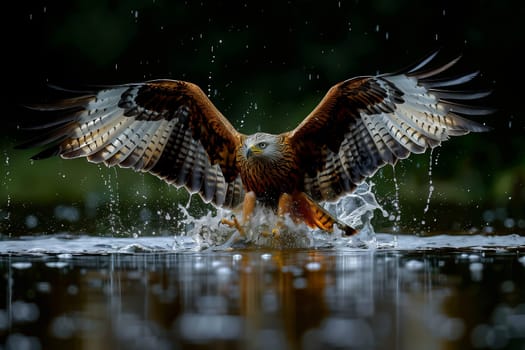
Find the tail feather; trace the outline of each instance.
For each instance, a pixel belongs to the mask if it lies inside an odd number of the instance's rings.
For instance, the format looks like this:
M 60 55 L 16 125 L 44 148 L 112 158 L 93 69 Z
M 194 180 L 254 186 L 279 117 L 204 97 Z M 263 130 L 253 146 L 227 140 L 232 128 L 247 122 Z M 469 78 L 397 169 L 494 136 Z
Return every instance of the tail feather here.
M 344 232 L 346 236 L 356 235 L 359 231 L 342 222 L 336 218 L 311 198 L 303 192 L 299 195 L 294 196 L 294 200 L 298 205 L 299 214 L 309 227 L 315 227 L 328 232 L 333 232 L 334 226 L 335 225 Z

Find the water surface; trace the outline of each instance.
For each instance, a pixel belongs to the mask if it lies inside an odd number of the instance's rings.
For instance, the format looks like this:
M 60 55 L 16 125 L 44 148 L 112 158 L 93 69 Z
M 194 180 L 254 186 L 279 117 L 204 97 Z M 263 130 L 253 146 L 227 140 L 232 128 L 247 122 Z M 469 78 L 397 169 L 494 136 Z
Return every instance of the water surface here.
M 185 245 L 172 237 L 110 238 L 58 235 L 2 241 L 0 245 L 0 330 L 4 349 L 174 349 L 181 348 L 268 349 L 485 349 L 522 349 L 525 342 L 525 238 L 516 235 L 502 236 L 442 236 L 427 237 L 378 235 L 378 242 L 390 242 L 375 248 L 264 249 L 240 248 L 195 250 L 190 241 Z

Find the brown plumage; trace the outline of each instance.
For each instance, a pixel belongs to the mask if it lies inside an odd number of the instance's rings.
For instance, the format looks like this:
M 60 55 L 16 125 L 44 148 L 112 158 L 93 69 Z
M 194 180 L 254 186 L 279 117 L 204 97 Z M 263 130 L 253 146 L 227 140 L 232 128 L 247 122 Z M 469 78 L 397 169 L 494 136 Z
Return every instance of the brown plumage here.
M 334 85 L 317 106 L 294 130 L 277 135 L 258 133 L 249 136 L 239 133 L 217 109 L 197 85 L 185 81 L 159 80 L 115 86 L 46 106 L 34 106 L 38 109 L 68 111 L 64 117 L 33 127 L 44 132 L 20 147 L 52 145 L 33 158 L 38 159 L 56 155 L 66 158 L 86 157 L 90 162 L 123 167 L 150 173 L 178 187 L 184 186 L 190 193 L 198 193 L 204 200 L 220 207 L 235 208 L 243 204 L 250 209 L 254 205 L 245 203 L 250 197 L 262 204 L 274 208 L 279 215 L 289 214 L 295 219 L 330 232 L 336 223 L 350 235 L 356 231 L 331 216 L 318 205 L 318 201 L 332 201 L 353 191 L 357 185 L 385 165 L 437 146 L 450 137 L 485 130 L 489 128 L 459 116 L 491 113 L 489 109 L 470 107 L 456 102 L 462 100 L 472 100 L 484 97 L 487 93 L 472 93 L 446 89 L 470 81 L 477 73 L 450 79 L 437 79 L 437 75 L 452 66 L 457 60 L 433 69 L 426 68 L 434 54 L 411 69 L 398 73 L 353 78 Z M 245 213 L 244 218 L 248 220 L 251 213 Z

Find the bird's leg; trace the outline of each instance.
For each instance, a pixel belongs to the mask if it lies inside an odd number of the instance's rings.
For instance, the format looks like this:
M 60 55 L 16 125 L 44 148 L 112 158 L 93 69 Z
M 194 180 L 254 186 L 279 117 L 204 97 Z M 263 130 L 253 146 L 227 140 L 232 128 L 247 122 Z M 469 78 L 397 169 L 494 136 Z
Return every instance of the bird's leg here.
M 231 220 L 224 218 L 221 219 L 221 223 L 233 228 L 237 229 L 241 235 L 244 235 L 244 230 L 241 225 L 237 219 L 235 215 L 232 214 Z
M 240 234 L 245 236 L 245 230 L 244 228 L 251 218 L 255 208 L 256 202 L 256 196 L 254 192 L 251 191 L 246 193 L 243 201 L 242 210 L 242 219 L 241 224 L 233 214 L 232 219 L 233 220 L 229 220 L 225 218 L 221 219 L 221 223 L 237 229 Z
M 294 209 L 294 200 L 291 195 L 287 193 L 283 193 L 279 198 L 277 211 L 278 219 L 276 225 L 272 230 L 273 237 L 278 237 L 282 229 L 285 225 L 284 223 L 285 215 L 289 214 L 293 217 L 292 213 Z
M 246 192 L 243 202 L 243 206 L 242 219 L 244 224 L 248 223 L 250 221 L 256 206 L 256 197 L 255 192 L 251 191 L 247 193 Z

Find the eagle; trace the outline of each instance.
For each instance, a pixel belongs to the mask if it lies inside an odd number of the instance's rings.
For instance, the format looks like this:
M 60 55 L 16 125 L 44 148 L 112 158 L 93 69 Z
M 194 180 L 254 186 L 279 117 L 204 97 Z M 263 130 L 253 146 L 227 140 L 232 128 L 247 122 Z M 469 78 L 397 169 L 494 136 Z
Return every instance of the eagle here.
M 295 129 L 278 134 L 259 132 L 249 135 L 238 132 L 197 85 L 187 81 L 163 79 L 111 86 L 83 92 L 56 102 L 30 106 L 41 111 L 52 111 L 51 116 L 29 128 L 38 130 L 38 135 L 18 146 L 22 148 L 47 146 L 31 159 L 41 159 L 57 155 L 65 159 L 84 157 L 90 162 L 150 173 L 178 188 L 183 186 L 192 194 L 198 193 L 204 202 L 241 213 L 241 218 L 223 219 L 223 223 L 235 227 L 242 233 L 257 207 L 271 208 L 280 219 L 288 215 L 295 221 L 331 233 L 336 226 L 346 235 L 353 235 L 358 231 L 339 220 L 323 208 L 320 203 L 337 199 L 352 192 L 358 184 L 375 174 L 378 169 L 388 164 L 392 165 L 414 153 L 422 153 L 439 145 L 449 137 L 490 130 L 487 126 L 464 117 L 489 114 L 492 110 L 469 103 L 489 95 L 490 91 L 466 91 L 455 88 L 475 78 L 478 71 L 453 77 L 442 77 L 442 73 L 456 63 L 461 56 L 440 65 L 435 64 L 436 51 L 418 63 L 399 72 L 356 77 L 334 84 L 313 110 Z

